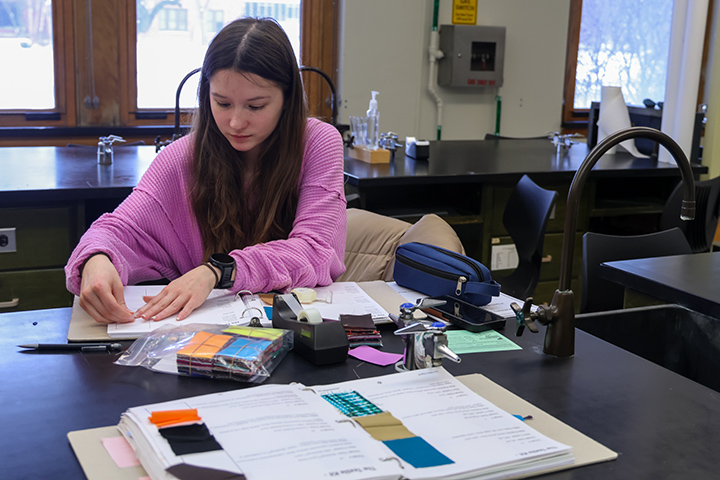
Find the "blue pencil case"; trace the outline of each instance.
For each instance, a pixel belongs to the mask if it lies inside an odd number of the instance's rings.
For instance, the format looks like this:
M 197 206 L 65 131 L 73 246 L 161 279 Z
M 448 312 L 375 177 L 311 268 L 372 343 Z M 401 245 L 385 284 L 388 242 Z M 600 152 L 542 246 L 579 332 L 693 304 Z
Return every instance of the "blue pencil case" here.
M 492 297 L 500 295 L 500 284 L 492 280 L 490 272 L 482 263 L 464 255 L 432 245 L 418 242 L 412 242 L 398 246 L 395 254 L 394 277 L 395 282 L 399 285 L 433 297 L 444 295 L 460 299 L 474 305 L 485 305 L 491 302 Z

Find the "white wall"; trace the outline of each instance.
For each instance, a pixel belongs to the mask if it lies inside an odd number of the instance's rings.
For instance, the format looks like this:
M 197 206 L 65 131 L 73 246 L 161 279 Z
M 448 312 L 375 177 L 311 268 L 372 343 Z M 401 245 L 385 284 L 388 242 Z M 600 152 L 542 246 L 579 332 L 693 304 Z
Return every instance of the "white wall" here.
M 478 25 L 506 26 L 504 82 L 502 87 L 478 89 L 437 87 L 437 91 L 443 100 L 442 139 L 480 139 L 495 130 L 496 95 L 502 96 L 501 134 L 509 136 L 533 136 L 560 129 L 563 86 L 570 0 L 478 0 Z M 428 90 L 428 50 L 433 11 L 433 0 L 341 0 L 341 52 L 338 90 L 341 101 L 340 120 L 347 124 L 349 115 L 363 115 L 367 109 L 371 90 L 379 90 L 380 132 L 392 130 L 402 138 L 409 135 L 432 140 L 436 138 L 436 105 Z M 451 24 L 452 0 L 440 0 L 439 24 Z

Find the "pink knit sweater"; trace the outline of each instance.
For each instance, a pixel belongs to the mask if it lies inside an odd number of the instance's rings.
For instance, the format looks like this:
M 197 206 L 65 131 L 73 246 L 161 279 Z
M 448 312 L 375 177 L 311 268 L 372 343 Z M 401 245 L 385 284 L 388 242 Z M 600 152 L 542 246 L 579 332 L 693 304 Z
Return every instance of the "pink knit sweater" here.
M 65 268 L 67 289 L 74 294 L 79 294 L 81 279 L 79 269 L 91 254 L 101 252 L 108 253 L 124 285 L 162 278 L 175 279 L 201 264 L 203 251 L 201 237 L 189 200 L 189 188 L 191 177 L 192 143 L 188 135 L 165 147 L 158 155 L 133 191 L 114 212 L 105 214 L 96 220 L 80 240 Z M 257 292 L 330 284 L 345 271 L 344 254 L 346 238 L 346 205 L 343 182 L 343 150 L 341 137 L 334 126 L 309 118 L 306 131 L 304 155 L 299 187 L 300 196 L 293 228 L 288 238 L 255 245 L 230 252 L 237 262 L 237 274 L 231 291 L 246 290 Z

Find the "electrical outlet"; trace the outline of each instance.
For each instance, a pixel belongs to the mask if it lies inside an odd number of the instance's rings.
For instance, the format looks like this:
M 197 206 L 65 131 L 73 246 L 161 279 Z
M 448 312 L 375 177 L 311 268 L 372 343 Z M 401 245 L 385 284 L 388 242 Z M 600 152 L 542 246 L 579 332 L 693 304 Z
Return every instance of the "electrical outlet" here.
M 9 253 L 16 252 L 16 234 L 14 226 L 13 228 L 0 228 L 0 253 Z

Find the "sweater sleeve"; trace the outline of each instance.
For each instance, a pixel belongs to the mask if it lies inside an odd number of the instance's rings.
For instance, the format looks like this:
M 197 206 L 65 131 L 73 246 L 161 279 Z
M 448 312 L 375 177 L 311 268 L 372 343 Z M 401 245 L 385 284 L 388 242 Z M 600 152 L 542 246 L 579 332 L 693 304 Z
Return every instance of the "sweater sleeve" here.
M 339 132 L 331 125 L 312 119 L 308 123 L 304 156 L 299 189 L 299 201 L 293 228 L 288 238 L 255 245 L 231 252 L 237 263 L 237 272 L 233 290 L 247 289 L 256 293 L 300 287 L 309 287 L 329 285 L 345 271 L 344 257 L 347 227 L 346 206 L 343 176 L 343 144 Z
M 99 252 L 107 253 L 125 285 L 147 280 L 154 280 L 162 278 L 175 279 L 201 262 L 202 252 L 201 241 L 188 200 L 189 139 L 184 137 L 165 148 L 155 159 L 132 192 L 112 213 L 107 213 L 98 218 L 85 233 L 74 250 L 65 268 L 67 289 L 74 294 L 79 294 L 81 269 L 88 257 Z

